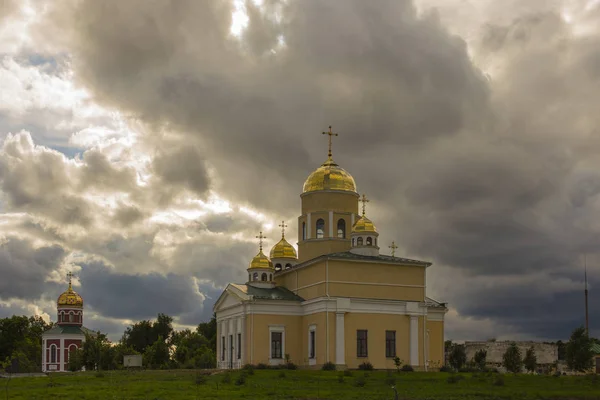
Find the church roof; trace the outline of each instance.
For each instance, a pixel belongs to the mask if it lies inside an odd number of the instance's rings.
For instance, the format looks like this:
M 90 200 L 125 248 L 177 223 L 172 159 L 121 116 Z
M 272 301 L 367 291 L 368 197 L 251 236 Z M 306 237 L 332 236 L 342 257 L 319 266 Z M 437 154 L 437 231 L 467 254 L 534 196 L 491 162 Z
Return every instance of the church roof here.
M 369 256 L 352 253 L 348 251 L 349 252 L 343 252 L 333 253 L 322 256 L 323 257 L 339 259 L 363 260 L 366 261 L 379 261 L 397 263 L 416 264 L 414 265 L 430 266 L 431 263 L 423 261 L 385 255 Z
M 426 296 L 425 298 L 425 302 L 427 307 L 442 308 L 446 308 L 446 303 L 441 303 Z
M 47 335 L 73 334 L 85 335 L 86 334 L 95 336 L 97 333 L 85 327 L 74 326 L 70 325 L 64 325 L 62 326 L 58 325 L 54 325 L 51 329 L 47 330 L 42 334 Z
M 242 284 L 230 284 L 247 295 L 252 296 L 256 299 L 267 300 L 276 300 L 299 301 L 304 301 L 303 298 L 295 294 L 287 288 L 278 286 L 271 288 L 263 288 L 255 287 L 250 285 Z

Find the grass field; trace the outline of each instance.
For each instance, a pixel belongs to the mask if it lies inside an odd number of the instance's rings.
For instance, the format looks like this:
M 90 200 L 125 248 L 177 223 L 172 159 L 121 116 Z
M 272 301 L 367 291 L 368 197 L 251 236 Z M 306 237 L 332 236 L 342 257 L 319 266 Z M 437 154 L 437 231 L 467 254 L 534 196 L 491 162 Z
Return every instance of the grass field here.
M 151 400 L 208 399 L 373 399 L 395 399 L 391 386 L 395 381 L 400 399 L 600 399 L 600 376 L 564 376 L 558 377 L 522 375 L 425 373 L 414 372 L 402 373 L 379 371 L 370 372 L 352 371 L 352 376 L 344 376 L 343 372 L 327 371 L 255 370 L 253 375 L 246 375 L 245 382 L 238 382 L 241 372 L 221 373 L 208 376 L 189 370 L 145 371 L 139 372 L 109 371 L 99 374 L 92 372 L 68 374 L 53 374 L 47 377 L 0 380 L 0 400 L 8 393 L 8 399 L 34 400 L 39 399 L 145 399 Z

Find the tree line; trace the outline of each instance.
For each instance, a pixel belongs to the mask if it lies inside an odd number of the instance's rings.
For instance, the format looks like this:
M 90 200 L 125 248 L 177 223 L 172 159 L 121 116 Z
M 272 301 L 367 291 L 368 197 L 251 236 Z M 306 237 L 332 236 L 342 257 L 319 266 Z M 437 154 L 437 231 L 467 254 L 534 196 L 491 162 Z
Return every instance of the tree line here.
M 594 365 L 594 354 L 591 347 L 595 343 L 600 343 L 598 339 L 589 337 L 584 327 L 579 327 L 572 332 L 570 339 L 566 344 L 561 341 L 557 341 L 558 360 L 565 361 L 568 369 L 572 371 L 583 372 L 589 371 Z M 446 341 L 446 350 L 448 354 L 448 367 L 458 371 L 470 371 L 474 370 L 483 371 L 487 369 L 487 351 L 482 349 L 475 352 L 473 359 L 468 362 L 464 345 L 456 344 Z M 524 356 L 515 342 L 512 342 L 503 354 L 502 361 L 502 365 L 508 372 L 517 373 L 524 371 L 535 372 L 538 367 L 537 356 L 533 346 L 527 349 Z
M 175 331 L 172 325 L 173 318 L 164 314 L 158 314 L 156 321 L 144 320 L 127 327 L 121 339 L 115 343 L 111 342 L 104 333 L 98 332 L 87 334 L 82 348 L 70 352 L 68 366 L 71 371 L 99 369 L 104 370 L 118 369 L 123 367 L 123 355 L 142 355 L 144 368 L 161 369 L 192 368 L 214 368 L 216 363 L 216 315 L 210 321 L 201 323 L 193 330 L 187 329 Z M 5 369 L 14 372 L 41 372 L 42 358 L 42 333 L 55 325 L 46 322 L 40 317 L 13 316 L 0 319 L 0 362 Z

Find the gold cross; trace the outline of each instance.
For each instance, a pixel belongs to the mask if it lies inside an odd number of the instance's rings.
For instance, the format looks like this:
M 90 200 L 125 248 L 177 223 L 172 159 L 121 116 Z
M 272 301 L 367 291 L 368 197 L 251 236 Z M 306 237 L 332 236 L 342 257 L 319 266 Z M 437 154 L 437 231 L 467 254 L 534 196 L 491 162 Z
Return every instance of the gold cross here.
M 362 202 L 362 216 L 364 217 L 366 213 L 366 203 L 370 201 L 371 200 L 368 200 L 365 194 L 363 194 L 361 199 L 358 200 L 361 202 Z
M 329 147 L 328 156 L 331 157 L 332 157 L 332 136 L 338 136 L 338 133 L 333 133 L 332 130 L 332 126 L 329 126 L 329 132 L 322 132 L 322 134 L 326 134 L 329 135 Z
M 285 221 L 282 221 L 280 225 L 277 226 L 281 227 L 282 233 L 282 238 L 284 238 L 285 230 L 285 229 L 287 226 L 287 224 L 285 224 Z
M 69 283 L 69 288 L 71 288 L 72 282 L 72 277 L 73 275 L 71 271 L 70 270 L 67 274 L 68 279 Z
M 259 239 L 259 247 L 260 251 L 262 251 L 263 241 L 263 239 L 266 239 L 266 236 L 263 236 L 263 234 L 261 230 L 258 236 L 255 237 Z
M 390 246 L 388 246 L 391 250 L 392 248 L 392 257 L 395 257 L 395 250 L 399 248 L 398 247 L 395 243 L 395 242 L 394 240 Z

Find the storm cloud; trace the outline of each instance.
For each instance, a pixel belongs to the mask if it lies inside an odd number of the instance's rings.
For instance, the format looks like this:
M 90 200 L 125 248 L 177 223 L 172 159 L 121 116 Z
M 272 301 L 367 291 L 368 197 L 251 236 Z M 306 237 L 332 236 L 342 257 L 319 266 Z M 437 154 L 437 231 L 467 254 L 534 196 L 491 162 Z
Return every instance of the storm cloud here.
M 453 339 L 500 337 L 563 338 L 582 321 L 582 254 L 587 254 L 592 295 L 597 279 L 600 191 L 596 105 L 600 100 L 600 32 L 597 28 L 600 6 L 578 0 L 464 4 L 460 2 L 385 0 L 372 3 L 356 0 L 342 2 L 306 1 L 301 3 L 266 0 L 257 6 L 253 1 L 61 2 L 48 7 L 30 32 L 47 54 L 68 54 L 74 82 L 88 92 L 90 101 L 118 113 L 131 132 L 92 113 L 94 124 L 108 127 L 85 130 L 78 116 L 70 145 L 85 146 L 78 158 L 32 144 L 44 140 L 38 131 L 7 136 L 0 159 L 0 181 L 7 214 L 25 212 L 38 219 L 18 226 L 21 231 L 87 255 L 81 281 L 100 315 L 124 319 L 157 314 L 160 302 L 140 305 L 133 299 L 153 296 L 186 323 L 207 315 L 207 302 L 229 281 L 244 281 L 246 264 L 256 250 L 253 232 L 262 229 L 274 240 L 278 237 L 275 221 L 288 220 L 290 241 L 294 243 L 301 187 L 306 176 L 326 158 L 326 141 L 321 132 L 334 125 L 334 159 L 355 177 L 359 191 L 370 196 L 368 212 L 381 233 L 382 243 L 395 240 L 404 255 L 434 262 L 428 273 L 429 294 L 451 306 L 447 335 Z M 248 22 L 232 35 L 233 14 L 242 6 Z M 126 306 L 118 309 L 100 294 L 111 287 Z M 591 308 L 592 333 L 598 335 L 600 310 Z M 200 289 L 187 285 L 185 275 L 202 282 Z M 85 228 L 84 235 L 68 225 Z

